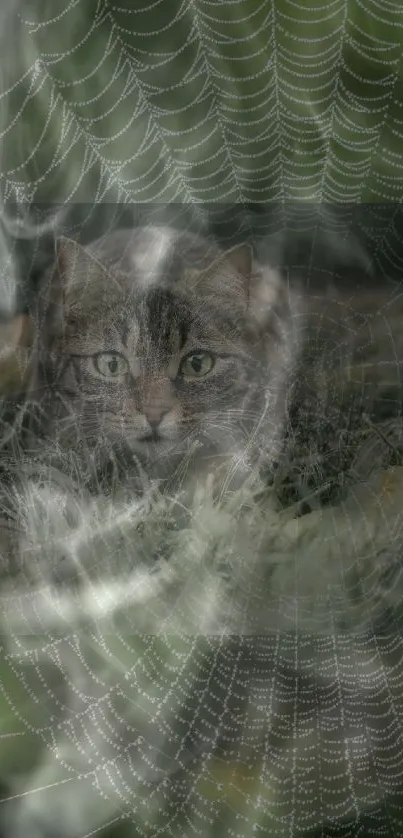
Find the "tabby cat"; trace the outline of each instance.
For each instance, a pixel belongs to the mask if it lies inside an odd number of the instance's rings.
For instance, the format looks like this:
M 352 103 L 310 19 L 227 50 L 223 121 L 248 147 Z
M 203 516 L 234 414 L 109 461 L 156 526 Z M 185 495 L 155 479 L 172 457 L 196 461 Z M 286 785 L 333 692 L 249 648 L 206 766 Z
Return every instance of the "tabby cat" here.
M 281 443 L 286 390 L 295 355 L 292 303 L 276 272 L 255 263 L 249 245 L 241 245 L 224 252 L 215 245 L 192 234 L 165 227 L 146 227 L 117 231 L 85 248 L 66 238 L 58 239 L 56 265 L 45 280 L 35 315 L 34 372 L 31 387 L 41 402 L 45 434 L 64 450 L 79 450 L 101 479 L 123 465 L 126 474 L 131 470 L 138 484 L 147 476 L 170 486 L 188 476 L 222 469 L 232 486 L 236 485 L 257 461 L 272 462 L 278 455 Z
M 280 457 L 291 407 L 292 428 L 287 450 L 304 448 L 316 470 L 315 448 L 344 451 L 351 462 L 349 445 L 340 446 L 338 440 L 350 421 L 353 402 L 355 421 L 362 427 L 361 411 L 373 412 L 374 401 L 396 411 L 400 399 L 401 325 L 401 288 L 354 283 L 353 275 L 345 287 L 302 290 L 297 278 L 281 279 L 276 271 L 259 263 L 246 243 L 225 251 L 206 239 L 162 225 L 116 231 L 85 247 L 65 238 L 58 239 L 55 265 L 45 278 L 33 318 L 34 345 L 28 377 L 25 356 L 7 353 L 0 370 L 7 388 L 29 384 L 30 396 L 41 408 L 40 434 L 66 452 L 74 452 L 88 467 L 89 483 L 96 491 L 122 476 L 141 492 L 149 477 L 170 488 L 213 472 L 221 485 L 238 485 L 256 462 L 269 466 Z M 343 463 L 332 463 L 336 480 Z M 18 320 L 13 331 L 22 330 Z

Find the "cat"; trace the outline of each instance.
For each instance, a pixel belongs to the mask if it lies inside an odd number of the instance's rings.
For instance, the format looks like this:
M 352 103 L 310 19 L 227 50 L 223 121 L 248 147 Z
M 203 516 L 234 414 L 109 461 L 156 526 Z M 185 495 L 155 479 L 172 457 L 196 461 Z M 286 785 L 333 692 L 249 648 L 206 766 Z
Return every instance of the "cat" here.
M 222 472 L 231 487 L 237 486 L 257 463 L 273 464 L 281 449 L 287 389 L 297 350 L 294 303 L 276 271 L 258 264 L 248 243 L 225 250 L 197 235 L 163 226 L 114 231 L 86 248 L 63 236 L 57 240 L 55 265 L 45 278 L 34 314 L 34 345 L 30 395 L 40 402 L 44 436 L 64 450 L 78 450 L 97 474 L 97 485 L 104 485 L 106 475 L 123 464 L 141 490 L 145 479 L 158 480 L 161 487 L 177 486 L 187 476 Z
M 58 239 L 55 263 L 44 282 L 34 315 L 35 346 L 31 361 L 30 393 L 41 407 L 44 435 L 65 451 L 80 451 L 95 490 L 131 471 L 133 487 L 142 489 L 148 478 L 157 478 L 160 486 L 177 487 L 185 475 L 191 483 L 210 471 L 216 475 L 218 485 L 238 486 L 256 461 L 268 468 L 284 454 L 289 458 L 291 449 L 305 447 L 313 463 L 321 427 L 328 443 L 329 433 L 334 431 L 335 443 L 351 412 L 351 394 L 360 410 L 365 401 L 368 411 L 392 377 L 398 401 L 401 296 L 399 288 L 389 289 L 379 283 L 360 287 L 352 274 L 346 286 L 313 291 L 302 289 L 295 277 L 280 278 L 278 272 L 259 263 L 245 243 L 226 251 L 204 238 L 160 224 L 109 233 L 85 248 L 66 238 Z M 7 387 L 27 384 L 27 364 L 11 355 L 6 358 Z M 126 347 L 121 355 L 112 347 L 121 346 L 121 329 L 126 328 Z M 10 382 L 10 374 L 19 363 L 18 383 Z M 93 366 L 99 362 L 108 366 L 101 372 Z M 124 372 L 130 354 L 132 367 Z M 191 364 L 208 365 L 197 371 Z M 179 363 L 188 364 L 185 376 Z

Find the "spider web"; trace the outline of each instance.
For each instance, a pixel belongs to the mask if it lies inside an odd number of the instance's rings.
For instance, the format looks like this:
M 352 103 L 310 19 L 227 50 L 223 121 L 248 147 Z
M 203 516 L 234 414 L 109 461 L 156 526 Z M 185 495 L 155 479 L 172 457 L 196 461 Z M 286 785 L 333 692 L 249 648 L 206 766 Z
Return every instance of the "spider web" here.
M 10 5 L 5 9 L 2 43 L 2 184 L 5 198 L 18 201 L 74 201 L 239 202 L 254 201 L 379 202 L 401 201 L 402 179 L 399 163 L 402 111 L 399 95 L 403 12 L 398 4 L 336 0 L 329 4 L 240 0 L 217 4 L 206 0 L 115 4 L 101 0 L 75 0 L 69 3 Z
M 402 269 L 402 74 L 403 6 L 381 0 L 314 2 L 235 0 L 159 0 L 142 4 L 59 0 L 51 3 L 8 3 L 1 13 L 1 192 L 11 231 L 25 239 L 23 252 L 11 252 L 6 232 L 1 250 L 1 310 L 12 311 L 20 290 L 11 267 L 24 274 L 38 257 L 36 237 L 30 231 L 62 219 L 63 231 L 88 239 L 120 218 L 165 217 L 167 203 L 174 223 L 204 227 L 208 206 L 223 241 L 253 235 L 271 259 L 284 261 L 284 242 L 303 229 L 310 245 L 302 254 L 286 248 L 287 269 L 299 268 L 308 281 L 342 277 L 330 265 L 318 267 L 317 249 L 325 245 L 332 254 L 341 240 L 347 265 L 354 250 L 347 243 L 357 225 L 378 276 L 393 284 Z M 288 603 L 294 620 L 294 630 L 273 629 L 262 636 L 222 638 L 213 634 L 138 632 L 134 615 L 128 629 L 108 632 L 96 625 L 56 636 L 44 625 L 31 649 L 24 632 L 5 632 L 2 656 L 0 742 L 4 797 L 19 807 L 19 833 L 11 830 L 6 838 L 45 838 L 47 829 L 69 838 L 82 838 L 104 827 L 107 835 L 293 836 L 299 834 L 402 835 L 402 631 L 395 612 L 386 614 L 382 627 L 371 625 L 371 605 L 382 585 L 376 573 L 367 577 L 368 621 L 367 633 L 338 626 L 342 609 L 321 599 L 316 620 L 335 623 L 327 634 L 301 631 L 303 612 L 315 611 L 321 582 L 303 602 L 296 578 L 277 605 L 280 625 Z M 222 220 L 223 203 L 244 207 L 260 201 L 272 208 L 260 221 L 230 209 L 231 225 Z M 191 600 L 192 588 L 186 590 L 196 627 L 208 599 Z M 391 540 L 399 557 L 399 521 L 390 519 Z M 399 572 L 382 581 L 399 596 Z M 306 572 L 316 584 L 322 556 Z M 339 202 L 330 220 L 324 205 Z

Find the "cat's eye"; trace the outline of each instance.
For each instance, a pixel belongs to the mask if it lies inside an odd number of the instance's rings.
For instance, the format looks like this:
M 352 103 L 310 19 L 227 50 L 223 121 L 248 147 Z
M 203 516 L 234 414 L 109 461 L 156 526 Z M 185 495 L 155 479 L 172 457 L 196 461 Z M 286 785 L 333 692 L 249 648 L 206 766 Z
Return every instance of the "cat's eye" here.
M 213 368 L 215 363 L 214 358 L 211 354 L 202 352 L 192 353 L 183 359 L 180 369 L 180 374 L 188 378 L 200 378 L 206 376 Z
M 128 370 L 128 363 L 124 357 L 118 353 L 112 352 L 105 352 L 94 356 L 93 361 L 94 367 L 97 373 L 108 379 L 116 379 L 125 375 Z

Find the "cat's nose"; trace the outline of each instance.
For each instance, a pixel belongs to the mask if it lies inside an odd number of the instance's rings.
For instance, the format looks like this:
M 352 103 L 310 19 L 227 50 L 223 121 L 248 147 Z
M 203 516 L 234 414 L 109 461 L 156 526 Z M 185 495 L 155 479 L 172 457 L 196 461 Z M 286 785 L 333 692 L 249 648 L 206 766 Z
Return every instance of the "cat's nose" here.
M 169 412 L 170 408 L 168 407 L 146 407 L 143 411 L 148 423 L 154 431 L 160 424 L 165 415 Z

